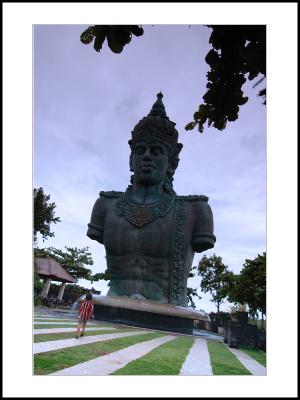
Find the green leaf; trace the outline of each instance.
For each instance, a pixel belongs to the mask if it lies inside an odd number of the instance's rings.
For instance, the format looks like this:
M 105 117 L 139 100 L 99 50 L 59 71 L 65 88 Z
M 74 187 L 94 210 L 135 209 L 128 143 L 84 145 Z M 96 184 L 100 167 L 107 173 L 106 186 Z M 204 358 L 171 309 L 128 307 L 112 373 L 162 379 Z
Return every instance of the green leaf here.
M 138 25 L 131 25 L 130 28 L 131 32 L 136 36 L 140 36 L 143 35 L 144 31 L 142 27 Z
M 214 50 L 213 49 L 209 51 L 205 58 L 206 63 L 212 66 L 218 63 L 219 59 L 219 57 L 218 53 Z
M 90 26 L 82 33 L 80 37 L 80 41 L 84 44 L 88 44 L 92 42 L 92 41 L 95 36 L 95 26 Z
M 192 122 L 188 123 L 185 127 L 185 130 L 190 130 L 195 129 L 193 128 L 197 125 L 196 122 Z
M 123 45 L 119 43 L 116 37 L 115 33 L 115 29 L 114 27 L 110 27 L 108 32 L 107 39 L 109 48 L 115 53 L 121 53 L 123 49 Z
M 95 28 L 95 36 L 94 49 L 98 52 L 100 52 L 101 49 L 104 41 L 106 37 L 107 32 L 107 28 L 106 26 L 96 25 Z

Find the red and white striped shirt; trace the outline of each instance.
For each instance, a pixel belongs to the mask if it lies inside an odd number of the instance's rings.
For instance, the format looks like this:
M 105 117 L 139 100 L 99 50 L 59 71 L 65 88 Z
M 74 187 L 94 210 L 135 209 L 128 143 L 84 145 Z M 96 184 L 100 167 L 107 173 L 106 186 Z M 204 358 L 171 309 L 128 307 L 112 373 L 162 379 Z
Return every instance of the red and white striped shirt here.
M 79 311 L 79 319 L 87 321 L 88 320 L 89 320 L 93 310 L 94 306 L 91 301 L 84 301 L 81 305 Z

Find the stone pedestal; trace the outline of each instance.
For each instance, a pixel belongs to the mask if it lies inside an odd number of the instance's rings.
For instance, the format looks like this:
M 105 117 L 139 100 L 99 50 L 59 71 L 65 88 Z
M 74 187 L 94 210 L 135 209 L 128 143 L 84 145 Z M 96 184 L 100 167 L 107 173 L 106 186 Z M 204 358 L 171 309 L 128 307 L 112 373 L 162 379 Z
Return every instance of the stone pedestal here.
M 258 344 L 258 331 L 256 325 L 246 324 L 242 324 L 232 321 L 228 321 L 228 331 L 227 338 L 229 347 L 237 348 L 241 346 L 248 346 L 256 348 Z
M 231 318 L 225 326 L 224 333 L 224 342 L 228 344 L 228 346 L 233 348 L 237 348 L 241 346 L 248 346 L 256 348 L 258 344 L 258 330 L 256 325 L 248 324 L 248 312 L 238 312 L 233 314 Z
M 209 321 L 209 315 L 203 311 L 197 311 L 186 308 L 168 304 L 161 304 L 154 301 L 146 300 L 133 299 L 126 297 L 114 297 L 93 295 L 94 311 L 96 319 L 106 321 L 134 326 L 152 329 L 189 334 L 193 334 L 194 320 Z M 80 300 L 84 299 L 84 295 Z

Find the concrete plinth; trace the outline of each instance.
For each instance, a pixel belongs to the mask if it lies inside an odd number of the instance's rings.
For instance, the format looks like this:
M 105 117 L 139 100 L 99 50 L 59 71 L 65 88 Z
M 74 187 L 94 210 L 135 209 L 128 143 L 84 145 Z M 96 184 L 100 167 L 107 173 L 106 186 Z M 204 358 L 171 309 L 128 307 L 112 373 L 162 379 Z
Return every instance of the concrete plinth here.
M 153 329 L 180 333 L 193 334 L 194 320 L 209 321 L 209 316 L 203 311 L 197 311 L 182 307 L 169 304 L 163 304 L 148 300 L 133 299 L 125 296 L 119 297 L 111 297 L 107 296 L 93 295 L 94 311 L 96 319 L 100 320 Z M 86 296 L 82 296 L 79 301 L 83 300 Z

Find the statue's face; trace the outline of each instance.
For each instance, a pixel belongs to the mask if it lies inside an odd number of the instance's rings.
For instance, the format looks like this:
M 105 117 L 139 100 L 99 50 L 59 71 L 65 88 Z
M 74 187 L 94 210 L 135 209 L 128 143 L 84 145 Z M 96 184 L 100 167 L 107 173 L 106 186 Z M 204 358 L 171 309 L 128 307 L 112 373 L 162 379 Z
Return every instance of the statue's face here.
M 158 141 L 154 141 L 148 144 L 145 140 L 140 140 L 135 146 L 132 153 L 131 162 L 131 166 L 133 170 L 134 174 L 134 178 L 138 183 L 146 185 L 154 185 L 163 182 L 168 170 L 169 164 L 169 148 L 162 143 Z

